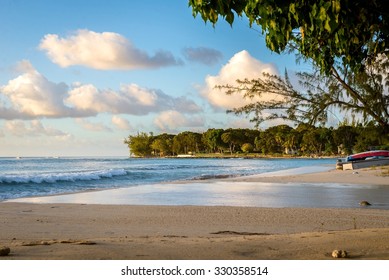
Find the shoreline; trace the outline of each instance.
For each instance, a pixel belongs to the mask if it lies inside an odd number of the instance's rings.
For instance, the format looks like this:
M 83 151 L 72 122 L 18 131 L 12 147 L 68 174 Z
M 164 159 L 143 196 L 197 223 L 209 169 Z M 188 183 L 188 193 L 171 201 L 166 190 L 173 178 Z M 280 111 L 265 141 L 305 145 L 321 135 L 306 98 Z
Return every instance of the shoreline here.
M 85 259 L 140 260 L 144 259 L 155 260 L 183 260 L 230 259 L 329 260 L 333 250 L 347 250 L 350 259 L 389 260 L 389 210 L 365 207 L 353 208 L 308 208 L 284 207 L 280 208 L 221 206 L 176 206 L 82 204 L 76 201 L 72 203 L 28 203 L 6 202 L 0 203 L 0 222 L 2 226 L 0 233 L 0 246 L 8 246 L 11 250 L 10 255 L 0 258 L 22 260 L 45 259 L 61 259 L 78 260 Z M 352 186 L 355 182 L 388 186 L 388 177 L 381 176 L 379 169 L 373 170 L 369 169 L 356 172 L 333 170 L 317 173 L 281 176 L 255 175 L 236 178 L 209 180 L 214 183 L 234 183 L 234 180 L 253 183 L 266 181 L 285 182 L 291 181 L 313 183 L 318 180 L 324 184 L 334 181 L 346 182 Z
M 5 203 L 13 202 L 36 203 L 63 203 L 117 205 L 147 205 L 184 206 L 188 205 L 199 206 L 232 206 L 281 208 L 285 207 L 296 208 L 359 208 L 359 201 L 368 200 L 373 204 L 370 208 L 389 209 L 389 177 L 383 171 L 387 172 L 388 167 L 363 169 L 357 171 L 332 169 L 328 166 L 311 166 L 307 167 L 277 171 L 259 174 L 235 177 L 221 177 L 192 180 L 185 180 L 135 186 L 98 190 L 90 190 L 81 192 L 42 196 L 20 198 L 3 201 Z

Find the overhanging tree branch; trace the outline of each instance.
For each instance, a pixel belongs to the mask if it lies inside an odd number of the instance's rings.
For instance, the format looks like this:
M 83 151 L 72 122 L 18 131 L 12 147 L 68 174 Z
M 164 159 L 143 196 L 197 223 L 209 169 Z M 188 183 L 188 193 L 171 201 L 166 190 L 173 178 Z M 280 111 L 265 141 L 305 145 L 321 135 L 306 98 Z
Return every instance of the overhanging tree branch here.
M 230 113 L 252 115 L 251 119 L 258 127 L 261 122 L 277 119 L 290 120 L 299 123 L 307 122 L 313 125 L 318 123 L 323 124 L 327 121 L 328 115 L 328 111 L 335 107 L 342 111 L 346 111 L 357 114 L 361 114 L 366 118 L 370 117 L 372 119 L 386 130 L 389 130 L 389 120 L 387 117 L 388 106 L 381 102 L 386 98 L 382 84 L 382 80 L 368 73 L 358 74 L 364 77 L 346 75 L 347 80 L 341 78 L 339 72 L 334 67 L 332 75 L 324 76 L 318 71 L 311 73 L 298 73 L 299 82 L 303 89 L 298 90 L 292 85 L 286 71 L 284 78 L 276 75 L 271 75 L 264 72 L 261 78 L 250 80 L 246 79 L 242 80 L 237 80 L 235 85 L 220 85 L 215 88 L 220 90 L 224 90 L 226 94 L 241 94 L 243 98 L 248 99 L 253 103 L 226 111 Z M 366 78 L 369 82 L 368 86 L 366 83 Z

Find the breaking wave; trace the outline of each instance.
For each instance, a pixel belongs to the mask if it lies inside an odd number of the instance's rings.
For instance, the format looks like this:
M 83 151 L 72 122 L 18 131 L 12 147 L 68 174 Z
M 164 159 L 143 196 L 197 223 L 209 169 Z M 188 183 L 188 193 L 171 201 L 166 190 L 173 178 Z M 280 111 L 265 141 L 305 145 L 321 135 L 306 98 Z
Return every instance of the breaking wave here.
M 86 171 L 78 172 L 52 173 L 36 174 L 26 174 L 10 175 L 6 175 L 0 176 L 0 183 L 14 184 L 29 183 L 39 184 L 44 183 L 69 182 L 98 180 L 106 178 L 111 178 L 115 176 L 120 176 L 127 175 L 127 172 L 123 169 L 109 169 L 107 170 Z

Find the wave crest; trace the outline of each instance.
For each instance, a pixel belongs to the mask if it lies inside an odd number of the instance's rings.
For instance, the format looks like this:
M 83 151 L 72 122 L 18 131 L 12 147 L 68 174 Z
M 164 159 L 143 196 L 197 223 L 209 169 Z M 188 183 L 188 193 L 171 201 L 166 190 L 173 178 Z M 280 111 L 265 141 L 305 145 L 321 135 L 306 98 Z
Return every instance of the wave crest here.
M 62 181 L 66 182 L 85 181 L 98 180 L 106 178 L 111 178 L 115 176 L 120 176 L 127 175 L 127 172 L 123 169 L 110 169 L 106 170 L 87 171 L 79 172 L 70 172 L 60 173 L 52 174 L 54 173 L 42 174 L 34 174 L 6 175 L 0 176 L 0 183 L 6 183 L 10 184 L 15 183 L 33 183 L 37 184 L 46 183 L 54 183 Z

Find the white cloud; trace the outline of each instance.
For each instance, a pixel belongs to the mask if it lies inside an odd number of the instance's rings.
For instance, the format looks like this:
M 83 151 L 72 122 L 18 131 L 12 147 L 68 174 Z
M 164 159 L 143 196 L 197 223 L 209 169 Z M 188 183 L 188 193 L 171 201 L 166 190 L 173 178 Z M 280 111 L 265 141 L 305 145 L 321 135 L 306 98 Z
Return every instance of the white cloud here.
M 175 131 L 180 128 L 187 127 L 200 127 L 204 126 L 204 120 L 200 117 L 189 117 L 177 111 L 176 111 L 171 110 L 160 113 L 154 120 L 154 124 L 159 130 L 164 131 Z
M 236 84 L 236 79 L 253 79 L 261 77 L 263 72 L 271 74 L 277 74 L 277 70 L 273 64 L 265 64 L 254 58 L 246 51 L 241 51 L 233 56 L 226 65 L 224 65 L 216 76 L 212 76 L 208 75 L 205 80 L 205 85 L 201 90 L 202 96 L 215 108 L 230 109 L 243 106 L 254 101 L 243 99 L 241 95 L 237 94 L 233 95 L 226 95 L 224 91 L 214 88 L 218 85 L 225 85 L 227 84 L 232 85 Z M 268 96 L 267 98 L 272 98 L 272 96 Z
M 80 65 L 100 70 L 117 69 L 127 70 L 149 68 L 156 68 L 174 65 L 181 65 L 182 61 L 174 57 L 170 52 L 164 51 L 158 51 L 152 56 L 134 46 L 131 42 L 121 35 L 113 32 L 105 32 L 99 33 L 84 29 L 76 31 L 73 35 L 63 38 L 55 34 L 46 34 L 40 43 L 39 48 L 45 51 L 51 60 L 62 67 L 67 67 L 75 65 Z
M 121 130 L 125 130 L 127 131 L 132 129 L 132 128 L 128 120 L 124 118 L 117 116 L 112 116 L 112 122 L 115 126 L 117 128 Z
M 66 100 L 66 103 L 75 108 L 82 111 L 94 112 L 95 114 L 105 112 L 117 114 L 145 115 L 152 112 L 159 112 L 170 109 L 174 109 L 191 113 L 198 112 L 202 109 L 192 101 L 184 97 L 172 97 L 159 90 L 143 88 L 135 84 L 130 84 L 122 85 L 119 91 L 107 90 L 100 90 L 90 84 L 88 85 L 82 85 L 69 91 L 69 96 Z
M 18 68 L 25 71 L 5 85 L 0 87 L 0 118 L 9 120 L 14 119 L 30 119 L 43 118 L 86 117 L 95 116 L 101 113 L 138 115 L 146 115 L 150 113 L 156 113 L 168 110 L 175 110 L 188 113 L 196 113 L 201 111 L 201 108 L 194 102 L 185 97 L 173 97 L 166 94 L 162 90 L 144 88 L 134 84 L 124 84 L 120 86 L 119 90 L 103 89 L 99 89 L 91 84 L 84 85 L 80 83 L 73 83 L 71 87 L 63 83 L 56 83 L 50 81 L 40 73 L 27 61 L 23 61 Z
M 26 137 L 26 136 L 30 137 L 32 136 L 36 137 L 41 136 L 47 136 L 59 138 L 70 138 L 71 135 L 55 128 L 49 127 L 45 127 L 40 121 L 36 120 L 30 121 L 31 122 L 26 122 L 18 120 L 13 120 L 5 122 L 5 131 L 15 136 L 22 137 Z
M 12 104 L 12 108 L 6 107 L 6 102 L 1 102 L 4 104 L 0 104 L 0 117 L 7 119 L 13 118 L 18 116 L 22 118 L 35 117 L 57 117 L 70 115 L 74 113 L 71 108 L 65 107 L 62 100 L 66 97 L 68 88 L 66 84 L 62 83 L 55 83 L 51 82 L 45 77 L 33 68 L 33 67 L 27 60 L 18 65 L 26 71 L 14 79 L 9 81 L 7 85 L 0 87 L 0 101 L 3 93 L 3 99 L 7 99 L 8 103 Z

